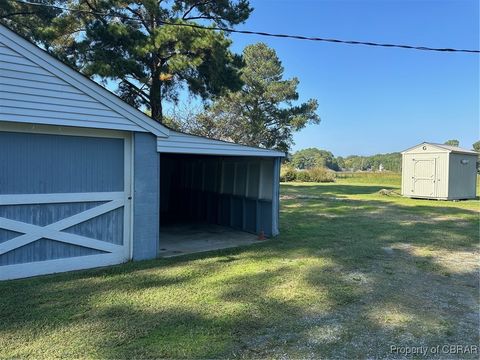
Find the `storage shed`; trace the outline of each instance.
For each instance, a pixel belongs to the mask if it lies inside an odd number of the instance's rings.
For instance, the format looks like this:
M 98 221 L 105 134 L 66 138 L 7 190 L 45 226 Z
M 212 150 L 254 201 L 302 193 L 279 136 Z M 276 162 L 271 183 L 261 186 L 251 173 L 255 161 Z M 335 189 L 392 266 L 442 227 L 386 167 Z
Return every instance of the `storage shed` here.
M 188 135 L 168 129 L 122 101 L 110 92 L 59 61 L 0 24 L 0 280 L 117 264 L 130 260 L 152 259 L 160 255 L 164 238 L 162 231 L 170 223 L 204 223 L 259 235 L 274 236 L 278 234 L 279 190 L 280 161 L 284 153 Z M 180 226 L 174 230 L 180 233 L 184 227 Z
M 471 199 L 476 197 L 477 163 L 479 154 L 474 151 L 458 147 L 441 144 L 429 143 L 425 142 L 402 152 L 402 195 L 407 197 L 449 200 Z

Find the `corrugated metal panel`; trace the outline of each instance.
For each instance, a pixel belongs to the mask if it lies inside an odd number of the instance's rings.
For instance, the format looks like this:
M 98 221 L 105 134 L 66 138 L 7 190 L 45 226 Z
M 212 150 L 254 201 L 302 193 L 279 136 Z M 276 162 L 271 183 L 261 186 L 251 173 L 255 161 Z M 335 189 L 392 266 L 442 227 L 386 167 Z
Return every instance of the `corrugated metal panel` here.
M 163 154 L 160 161 L 162 178 L 161 184 L 162 214 L 162 221 L 168 222 L 183 221 L 206 221 L 255 233 L 261 230 L 268 236 L 278 232 L 274 224 L 272 200 L 273 182 L 278 182 L 278 174 L 274 174 L 273 159 L 245 157 L 228 157 L 173 155 Z M 265 199 L 259 199 L 260 192 Z
M 259 197 L 261 199 L 266 199 L 271 200 L 273 195 L 273 183 L 272 179 L 274 179 L 274 159 L 268 160 L 270 161 L 265 160 L 261 162 L 260 190 Z
M 89 192 L 123 191 L 124 182 L 124 140 L 116 138 L 97 138 L 78 136 L 69 136 L 4 132 L 0 131 L 0 194 L 19 194 Z
M 244 162 L 240 162 L 236 164 L 235 183 L 235 185 L 234 194 L 240 196 L 246 196 L 247 173 L 247 168 L 248 164 Z
M 196 154 L 215 155 L 244 156 L 284 157 L 286 155 L 281 152 L 258 148 L 245 146 L 237 144 L 195 136 L 185 134 L 173 131 L 171 131 L 168 138 L 159 138 L 157 142 L 157 150 L 162 153 Z
M 477 173 L 476 164 L 478 157 L 477 155 L 459 154 L 451 153 L 449 159 L 450 163 L 449 180 L 449 199 L 468 199 L 476 197 L 476 185 Z

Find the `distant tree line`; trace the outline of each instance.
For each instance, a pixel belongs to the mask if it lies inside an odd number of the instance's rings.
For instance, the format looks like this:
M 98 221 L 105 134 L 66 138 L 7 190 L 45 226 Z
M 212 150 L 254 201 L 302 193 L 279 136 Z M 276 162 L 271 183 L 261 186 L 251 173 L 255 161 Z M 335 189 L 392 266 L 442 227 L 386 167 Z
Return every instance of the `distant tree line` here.
M 383 171 L 401 172 L 401 162 L 402 158 L 400 152 L 381 154 L 366 156 L 352 155 L 345 157 L 335 157 L 333 153 L 329 151 L 316 148 L 306 148 L 298 151 L 292 154 L 288 161 L 288 165 L 296 169 L 305 170 L 316 168 L 326 168 L 335 171 Z M 459 146 L 459 140 L 448 140 L 444 144 L 454 146 Z M 480 152 L 480 140 L 471 145 L 474 151 Z
M 291 156 L 290 163 L 292 167 L 302 170 L 316 168 L 327 168 L 336 171 L 359 171 L 378 170 L 382 169 L 388 171 L 401 172 L 401 153 L 378 154 L 371 156 L 361 156 L 353 155 L 345 157 L 336 157 L 329 151 L 316 148 L 308 148 L 296 152 Z

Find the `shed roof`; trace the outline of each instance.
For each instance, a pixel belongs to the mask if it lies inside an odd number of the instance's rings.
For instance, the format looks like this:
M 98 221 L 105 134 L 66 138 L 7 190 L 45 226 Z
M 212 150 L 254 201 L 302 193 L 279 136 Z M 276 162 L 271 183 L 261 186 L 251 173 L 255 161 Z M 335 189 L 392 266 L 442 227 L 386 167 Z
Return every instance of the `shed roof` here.
M 157 143 L 157 151 L 165 153 L 201 154 L 206 155 L 250 156 L 271 157 L 286 157 L 284 152 L 257 147 L 248 146 L 226 141 L 207 138 L 199 136 L 186 134 L 181 132 L 171 130 L 168 138 L 158 138 Z
M 402 154 L 405 153 L 409 152 L 423 145 L 429 145 L 437 148 L 441 151 L 447 152 L 450 153 L 458 153 L 475 155 L 479 155 L 479 153 L 473 150 L 471 150 L 459 147 L 443 144 L 434 143 L 430 142 L 424 142 L 422 143 L 414 146 L 403 151 Z

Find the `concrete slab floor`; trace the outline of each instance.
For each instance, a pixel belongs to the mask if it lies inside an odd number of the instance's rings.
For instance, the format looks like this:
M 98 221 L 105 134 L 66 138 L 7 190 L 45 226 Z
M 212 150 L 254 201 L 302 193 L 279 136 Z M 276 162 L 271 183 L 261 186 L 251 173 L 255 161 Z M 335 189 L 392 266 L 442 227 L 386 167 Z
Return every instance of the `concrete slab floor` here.
M 202 223 L 182 223 L 184 224 L 161 225 L 160 236 L 160 246 L 159 257 L 170 257 L 193 253 L 236 247 L 260 242 L 257 235 L 252 234 L 219 225 Z

